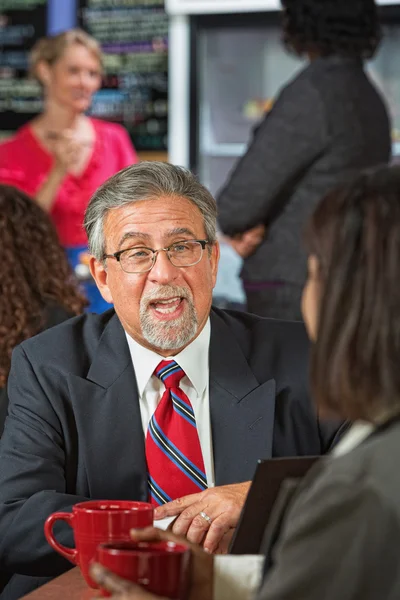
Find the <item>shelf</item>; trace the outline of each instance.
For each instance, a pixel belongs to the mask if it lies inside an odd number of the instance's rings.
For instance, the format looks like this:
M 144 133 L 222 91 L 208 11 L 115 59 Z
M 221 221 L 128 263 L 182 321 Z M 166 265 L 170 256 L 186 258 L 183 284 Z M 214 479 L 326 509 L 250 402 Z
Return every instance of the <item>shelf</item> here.
M 138 156 L 141 161 L 151 161 L 168 162 L 168 152 L 166 151 L 137 151 Z
M 220 144 L 208 144 L 199 149 L 202 156 L 219 157 L 239 157 L 243 156 L 246 151 L 247 147 L 246 143 L 224 143 Z M 393 142 L 392 148 L 392 152 L 393 156 L 400 157 L 400 141 L 396 142 Z
M 256 12 L 263 11 L 281 11 L 281 5 L 279 0 L 190 0 L 166 0 L 166 12 L 172 15 L 199 14 L 212 14 Z
M 201 155 L 205 156 L 224 157 L 238 157 L 243 156 L 247 148 L 247 144 L 243 143 L 214 143 L 212 144 L 205 144 L 200 150 Z
M 398 142 L 393 142 L 392 147 L 392 152 L 393 156 L 400 157 L 400 141 L 396 141 Z
M 262 12 L 280 12 L 282 8 L 280 0 L 166 0 L 165 3 L 166 12 L 172 16 L 176 15 L 215 14 L 235 13 Z M 400 4 L 400 0 L 377 0 L 377 6 L 395 5 Z

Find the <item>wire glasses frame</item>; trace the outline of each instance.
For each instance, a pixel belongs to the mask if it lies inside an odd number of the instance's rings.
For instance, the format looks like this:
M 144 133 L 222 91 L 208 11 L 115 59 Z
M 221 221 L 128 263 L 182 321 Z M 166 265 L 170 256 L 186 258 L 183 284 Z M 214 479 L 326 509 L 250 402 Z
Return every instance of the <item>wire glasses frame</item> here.
M 131 247 L 111 254 L 104 254 L 102 259 L 111 258 L 117 260 L 120 264 L 123 271 L 127 273 L 142 273 L 149 272 L 153 267 L 156 261 L 158 253 L 164 251 L 172 265 L 179 268 L 189 267 L 197 264 L 201 261 L 205 247 L 210 243 L 208 240 L 184 240 L 176 242 L 165 248 L 154 249 L 142 246 Z

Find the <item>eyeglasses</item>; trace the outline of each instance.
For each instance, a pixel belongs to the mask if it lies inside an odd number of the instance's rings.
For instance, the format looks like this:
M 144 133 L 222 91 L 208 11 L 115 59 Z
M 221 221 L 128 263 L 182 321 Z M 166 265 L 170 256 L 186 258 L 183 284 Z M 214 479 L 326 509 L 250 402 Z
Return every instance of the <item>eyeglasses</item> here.
M 165 248 L 155 250 L 145 247 L 134 247 L 121 250 L 112 254 L 104 254 L 102 259 L 111 258 L 116 259 L 120 264 L 123 271 L 127 273 L 142 273 L 150 271 L 153 267 L 156 261 L 159 252 L 165 251 L 170 262 L 175 266 L 180 268 L 193 266 L 200 262 L 206 245 L 209 244 L 209 240 L 183 240 L 175 243 Z

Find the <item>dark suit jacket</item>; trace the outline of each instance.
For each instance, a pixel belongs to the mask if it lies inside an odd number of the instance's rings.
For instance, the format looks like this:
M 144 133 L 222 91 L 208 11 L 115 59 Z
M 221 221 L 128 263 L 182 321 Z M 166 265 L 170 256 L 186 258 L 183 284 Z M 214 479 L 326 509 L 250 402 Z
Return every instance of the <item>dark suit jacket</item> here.
M 241 276 L 245 280 L 253 282 L 277 280 L 303 285 L 306 275 L 306 255 L 302 240 L 305 224 L 319 200 L 332 188 L 360 170 L 388 162 L 391 154 L 390 123 L 383 100 L 364 71 L 360 60 L 336 56 L 318 58 L 312 62 L 283 89 L 271 111 L 257 129 L 244 157 L 238 162 L 218 198 L 219 223 L 223 232 L 231 236 L 261 223 L 267 226 L 266 237 L 254 254 L 245 260 Z
M 0 446 L 0 565 L 9 572 L 22 575 L 55 576 L 68 568 L 69 564 L 49 548 L 43 533 L 43 522 L 54 511 L 70 511 L 73 504 L 88 499 L 112 498 L 146 500 L 148 495 L 143 434 L 135 375 L 124 330 L 112 309 L 101 315 L 88 315 L 76 318 L 25 342 L 14 351 L 8 389 L 10 398 L 9 414 Z M 249 315 L 213 310 L 211 316 L 210 369 L 209 395 L 216 485 L 251 480 L 258 457 L 321 453 L 328 450 L 338 425 L 322 427 L 310 403 L 307 388 L 307 338 L 302 324 L 272 321 Z M 67 546 L 73 542 L 72 531 L 66 526 L 60 525 L 58 538 Z M 1 598 L 17 598 L 16 592 L 9 592 Z
M 283 519 L 283 526 L 273 553 L 273 565 L 256 600 L 398 600 L 400 596 L 400 474 L 398 462 L 400 451 L 400 421 L 396 420 L 369 437 L 364 443 L 349 453 L 339 457 L 321 459 L 300 485 Z M 279 515 L 275 515 L 275 521 L 279 522 Z

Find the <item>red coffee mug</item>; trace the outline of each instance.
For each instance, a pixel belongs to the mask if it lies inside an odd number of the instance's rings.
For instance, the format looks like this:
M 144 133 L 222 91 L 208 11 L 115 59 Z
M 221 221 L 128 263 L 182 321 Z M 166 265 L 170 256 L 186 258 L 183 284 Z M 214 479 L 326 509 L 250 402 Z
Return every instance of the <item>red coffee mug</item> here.
M 153 516 L 154 510 L 152 505 L 148 503 L 132 501 L 96 500 L 79 503 L 74 505 L 71 513 L 63 512 L 57 512 L 50 515 L 45 522 L 44 531 L 46 539 L 52 548 L 74 564 L 79 566 L 89 586 L 94 588 L 98 587 L 90 577 L 88 571 L 90 562 L 95 556 L 97 546 L 103 542 L 130 540 L 130 529 L 142 528 L 153 525 Z M 67 522 L 73 529 L 76 548 L 69 548 L 56 541 L 53 534 L 53 526 L 58 519 Z
M 187 596 L 189 576 L 190 550 L 187 545 L 171 542 L 127 542 L 99 544 L 96 554 L 96 561 L 117 575 L 142 586 L 149 592 L 173 600 L 184 600 Z M 111 596 L 108 592 L 100 586 L 102 596 Z

